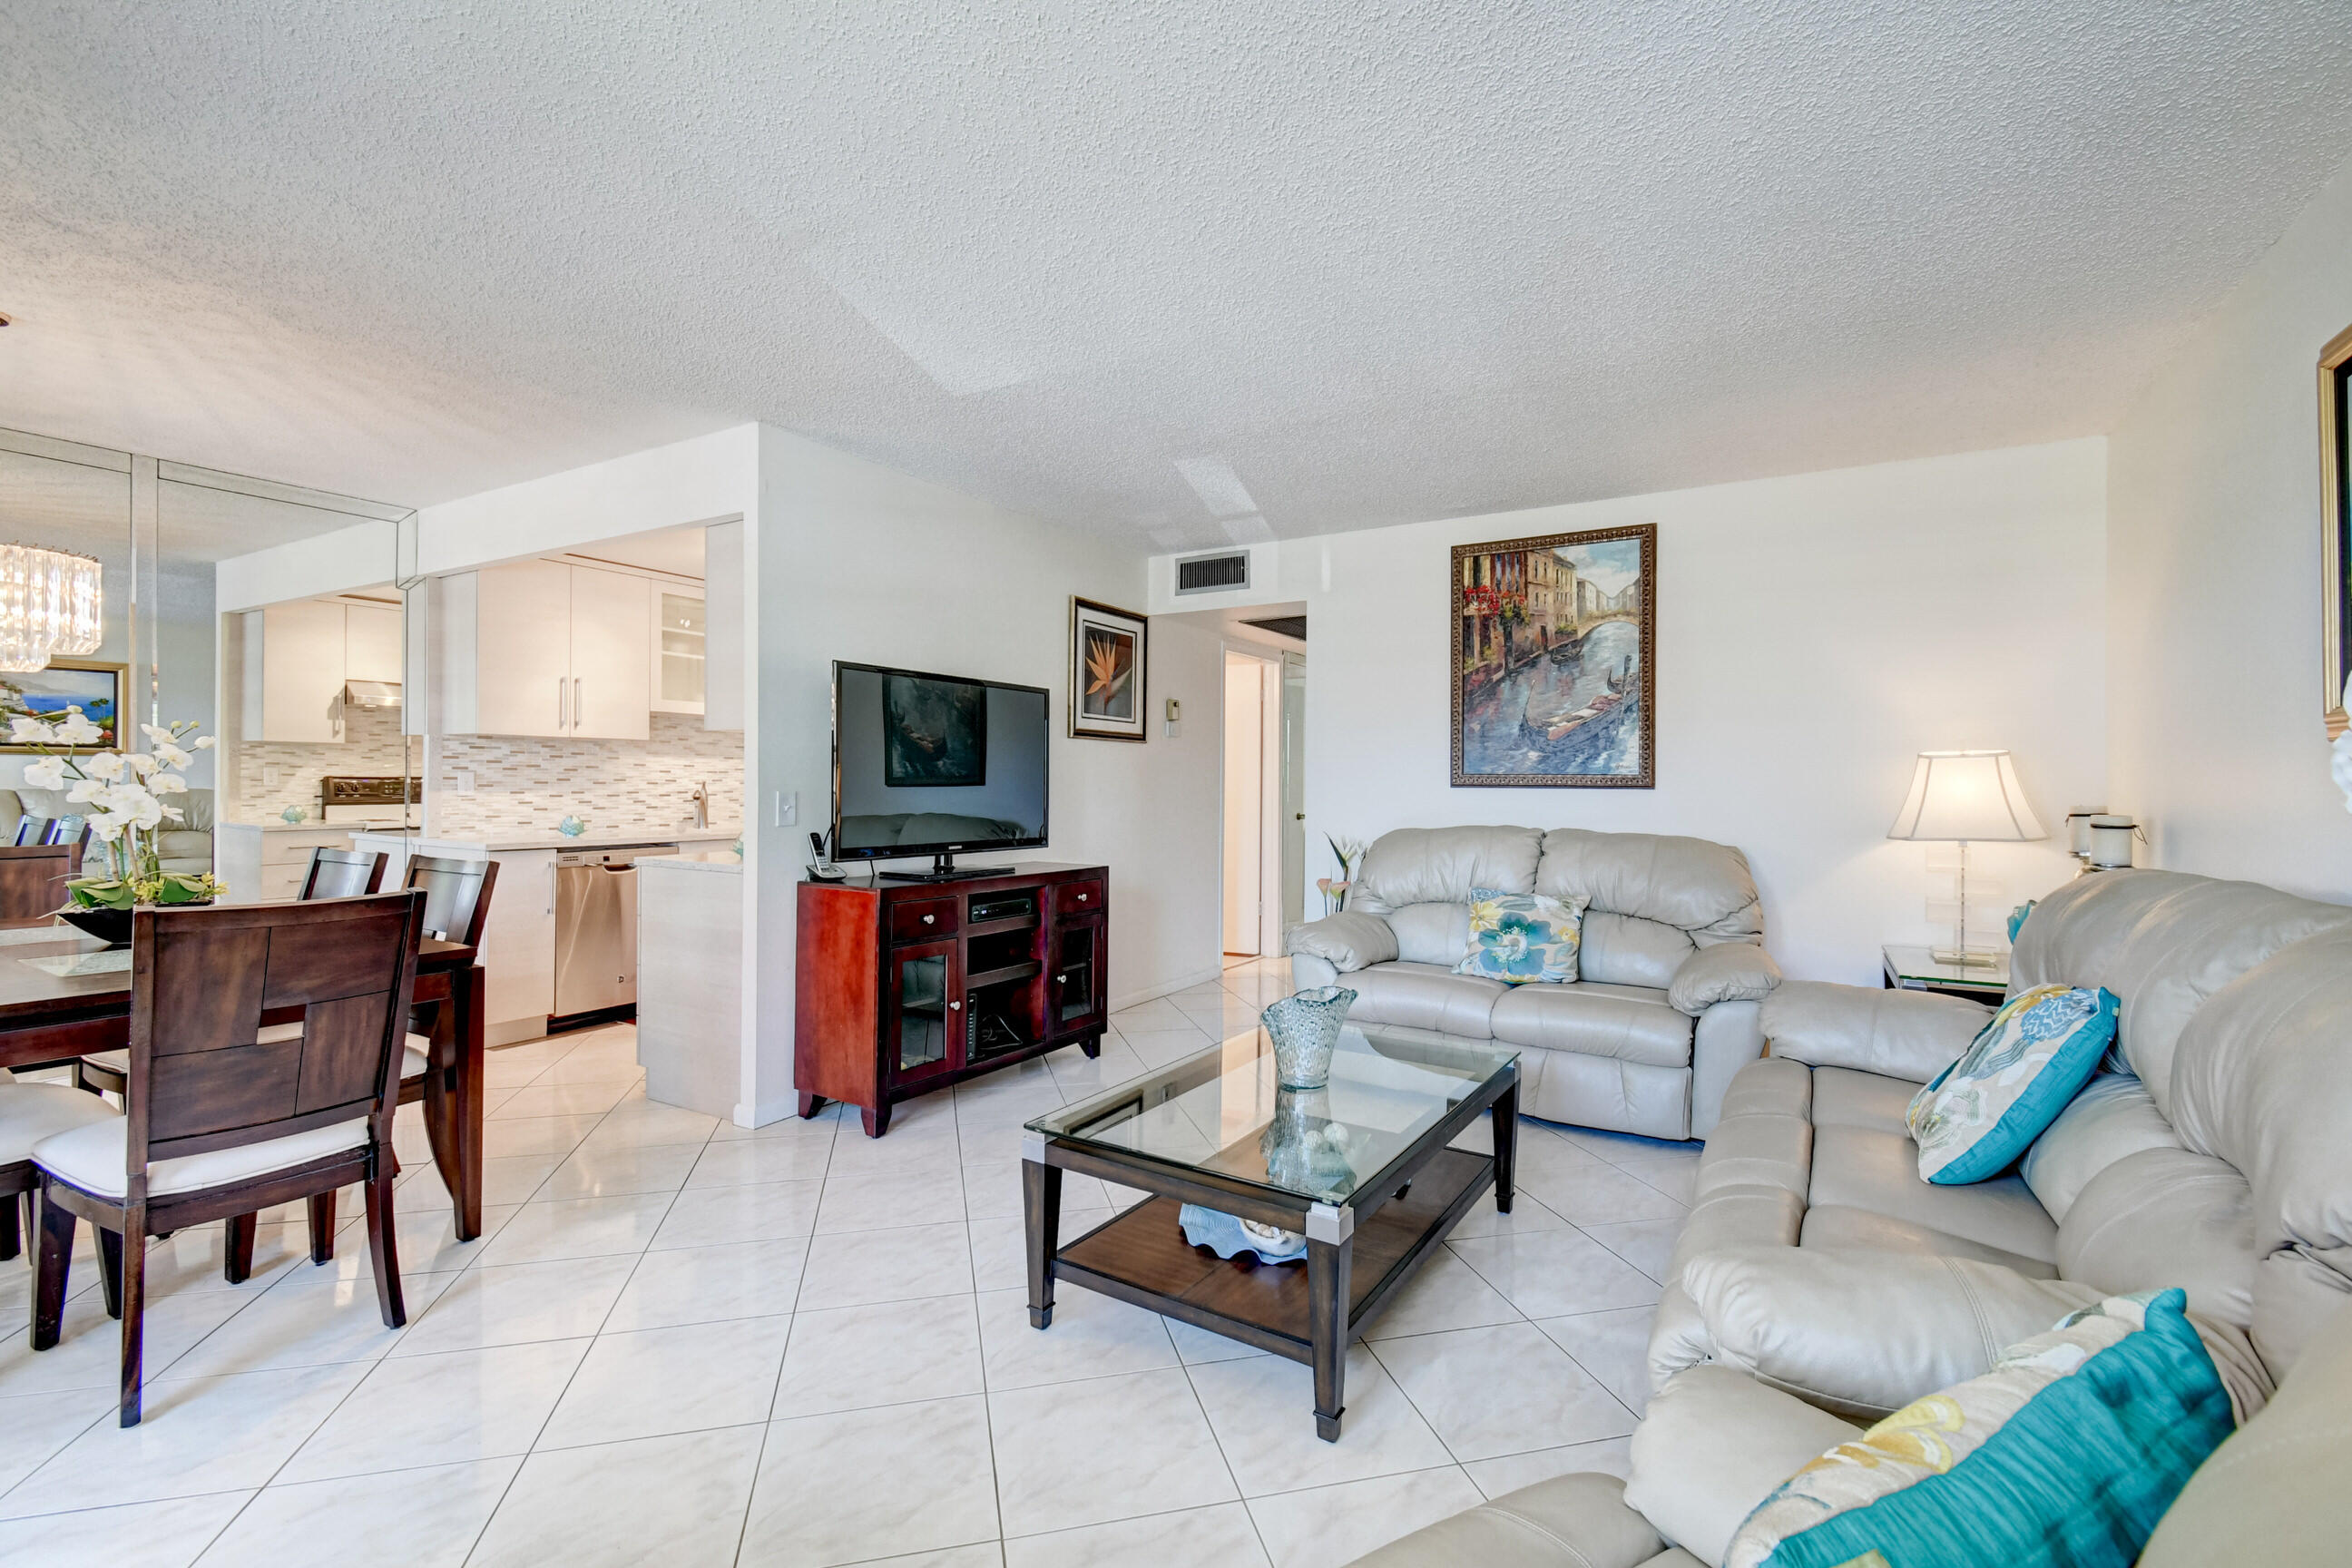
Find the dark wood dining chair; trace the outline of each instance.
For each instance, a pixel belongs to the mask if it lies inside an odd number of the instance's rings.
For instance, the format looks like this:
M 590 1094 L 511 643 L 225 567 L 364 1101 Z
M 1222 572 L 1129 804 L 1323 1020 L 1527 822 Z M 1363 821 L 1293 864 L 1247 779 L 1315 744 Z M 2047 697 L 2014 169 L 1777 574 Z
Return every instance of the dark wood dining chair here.
M 386 852 L 315 847 L 298 899 L 304 901 L 362 896 L 379 892 L 389 856 Z
M 404 1045 L 399 1104 L 425 1103 L 425 1125 L 436 1165 L 453 1198 L 458 1190 L 463 1155 L 456 1100 L 457 1058 L 462 1044 L 457 1036 L 455 998 L 415 1004 Z M 424 935 L 478 950 L 496 884 L 498 863 L 414 855 L 407 862 L 404 887 L 426 893 Z M 337 1194 L 331 1192 L 311 1200 L 310 1225 L 313 1261 L 322 1263 L 331 1259 Z
M 303 901 L 371 895 L 379 892 L 388 859 L 387 853 L 315 847 L 297 899 Z M 75 1066 L 76 1087 L 92 1093 L 123 1093 L 127 1052 L 118 1049 L 88 1054 Z
M 43 1183 L 31 1341 L 36 1352 L 58 1343 L 76 1221 L 96 1225 L 109 1311 L 121 1320 L 120 1423 L 140 1422 L 146 1238 L 363 1183 L 372 1261 L 383 1324 L 396 1330 L 406 1321 L 394 1239 L 392 1138 L 401 1053 L 424 919 L 425 896 L 407 891 L 339 900 L 135 911 L 126 1113 L 43 1139 L 30 1154 Z

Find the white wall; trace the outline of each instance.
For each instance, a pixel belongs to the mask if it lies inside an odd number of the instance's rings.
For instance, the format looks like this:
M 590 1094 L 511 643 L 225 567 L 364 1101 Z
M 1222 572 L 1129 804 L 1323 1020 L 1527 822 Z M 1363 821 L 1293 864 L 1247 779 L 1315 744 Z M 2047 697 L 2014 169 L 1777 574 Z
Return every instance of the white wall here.
M 2104 794 L 2104 443 L 2091 439 L 1334 535 L 1285 544 L 1280 589 L 1309 604 L 1307 880 L 1330 872 L 1325 833 L 1368 840 L 1396 826 L 1498 823 L 1687 834 L 1738 845 L 1748 852 L 1767 901 L 1768 943 L 1792 975 L 1875 984 L 1881 943 L 1927 942 L 1925 847 L 1884 838 L 1920 749 L 2009 747 L 2045 826 Z M 1659 524 L 1655 789 L 1456 789 L 1448 784 L 1450 546 L 1643 521 Z M 2043 892 L 2073 871 L 2055 842 L 1978 848 L 1979 874 L 2003 878 L 2010 902 Z
M 2113 805 L 2147 823 L 2152 839 L 2144 864 L 2265 882 L 2331 901 L 2352 901 L 2352 818 L 2329 778 L 2321 704 L 2321 516 L 2315 364 L 2321 346 L 2352 321 L 2352 165 L 2325 188 L 2136 403 L 2109 439 L 2109 697 Z
M 1050 689 L 1054 728 L 1050 845 L 1022 858 L 1106 863 L 1111 869 L 1110 992 L 1114 1006 L 1215 975 L 1218 968 L 1216 728 L 1194 723 L 1171 742 L 1154 721 L 1146 744 L 1073 739 L 1066 734 L 1070 595 L 1134 606 L 1144 593 L 1142 553 L 908 478 L 787 432 L 761 426 L 749 567 L 758 584 L 756 699 L 747 734 L 752 806 L 745 842 L 756 872 L 755 966 L 763 1004 L 739 1120 L 771 1121 L 790 1107 L 795 891 L 810 831 L 823 826 L 829 797 L 830 660 L 838 659 L 1001 679 Z M 1154 628 L 1150 640 L 1149 711 L 1172 694 L 1205 719 L 1218 709 L 1216 642 L 1195 630 Z M 798 796 L 798 822 L 774 826 L 774 792 Z

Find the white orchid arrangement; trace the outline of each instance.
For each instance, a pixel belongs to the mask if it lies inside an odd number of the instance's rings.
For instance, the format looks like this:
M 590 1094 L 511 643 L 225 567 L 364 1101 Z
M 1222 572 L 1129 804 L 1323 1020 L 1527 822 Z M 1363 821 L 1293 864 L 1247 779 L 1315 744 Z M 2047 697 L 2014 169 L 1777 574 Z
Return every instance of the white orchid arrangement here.
M 1362 842 L 1327 835 L 1327 840 L 1341 874 L 1337 878 L 1318 878 L 1316 885 L 1324 897 L 1326 916 L 1345 910 L 1348 895 L 1354 883 L 1356 868 L 1367 848 Z
M 195 760 L 194 753 L 214 747 L 214 737 L 194 737 L 196 721 L 140 726 L 152 748 L 150 752 L 87 752 L 105 738 L 105 731 L 76 705 L 54 716 L 18 714 L 10 718 L 10 742 L 35 747 L 43 756 L 25 768 L 24 782 L 34 788 L 68 790 L 68 801 L 90 807 L 86 824 L 94 840 L 105 847 L 107 875 L 79 877 L 68 884 L 69 897 L 84 907 L 128 908 L 138 903 L 205 902 L 226 889 L 209 873 L 163 872 L 157 843 L 165 824 L 181 820 L 184 813 L 165 799 L 188 791 L 184 773 Z

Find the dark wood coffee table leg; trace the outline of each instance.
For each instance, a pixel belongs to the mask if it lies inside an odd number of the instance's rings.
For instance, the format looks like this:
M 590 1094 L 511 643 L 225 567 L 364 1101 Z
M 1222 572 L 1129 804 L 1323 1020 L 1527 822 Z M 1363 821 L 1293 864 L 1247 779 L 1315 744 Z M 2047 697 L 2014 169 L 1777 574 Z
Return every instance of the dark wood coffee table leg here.
M 1042 1330 L 1050 1326 L 1054 1306 L 1053 1262 L 1058 1248 L 1058 1223 L 1063 1172 L 1044 1160 L 1042 1143 L 1024 1141 L 1023 1167 L 1029 1316 L 1033 1328 Z
M 1344 1411 L 1344 1370 L 1349 1341 L 1353 1210 L 1318 1204 L 1310 1210 L 1307 1221 L 1307 1267 L 1317 1434 L 1325 1441 L 1338 1440 Z
M 1497 1213 L 1511 1213 L 1514 1195 L 1517 1085 L 1515 1080 L 1495 1101 L 1491 1114 L 1491 1128 L 1496 1166 L 1494 1197 Z

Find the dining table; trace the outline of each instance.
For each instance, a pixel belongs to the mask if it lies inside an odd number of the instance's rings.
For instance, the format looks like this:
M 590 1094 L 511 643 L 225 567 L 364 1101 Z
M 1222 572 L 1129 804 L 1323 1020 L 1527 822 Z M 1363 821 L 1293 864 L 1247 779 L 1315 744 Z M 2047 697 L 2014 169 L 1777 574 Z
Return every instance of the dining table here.
M 0 1069 L 56 1062 L 127 1047 L 132 982 L 130 946 L 115 946 L 46 917 L 37 920 L 0 921 Z M 419 946 L 412 1002 L 418 1009 L 432 1008 L 428 1077 L 442 1080 L 423 1100 L 434 1161 L 453 1198 L 456 1239 L 467 1242 L 480 1236 L 484 1109 L 484 972 L 475 946 L 428 937 Z

